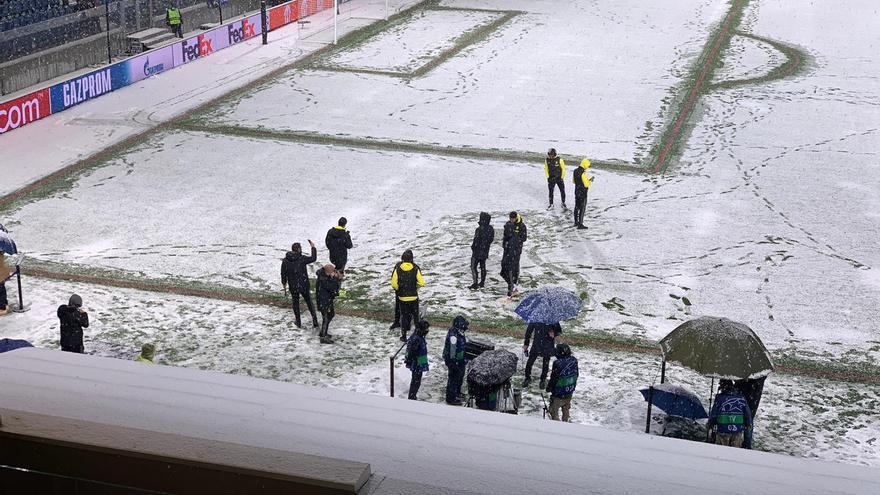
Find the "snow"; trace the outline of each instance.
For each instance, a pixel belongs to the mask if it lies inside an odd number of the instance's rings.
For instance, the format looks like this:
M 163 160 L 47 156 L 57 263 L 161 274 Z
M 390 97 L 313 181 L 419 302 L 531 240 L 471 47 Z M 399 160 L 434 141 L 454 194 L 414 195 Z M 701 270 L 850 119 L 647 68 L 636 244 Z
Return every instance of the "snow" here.
M 684 320 L 701 315 L 723 316 L 749 324 L 774 354 L 854 367 L 878 364 L 880 196 L 880 61 L 874 45 L 873 2 L 751 2 L 741 30 L 803 48 L 813 59 L 808 71 L 790 79 L 710 93 L 700 100 L 699 117 L 680 162 L 663 177 L 595 170 L 584 232 L 570 229 L 570 212 L 547 210 L 542 165 L 293 142 L 168 129 L 74 176 L 64 187 L 1 213 L 30 264 L 57 262 L 80 272 L 114 271 L 132 279 L 153 278 L 279 293 L 278 263 L 291 242 L 314 239 L 325 262 L 322 235 L 344 214 L 354 238 L 347 288 L 353 296 L 390 311 L 389 271 L 404 248 L 412 247 L 429 283 L 422 296 L 432 315 L 461 313 L 491 322 L 512 316 L 512 306 L 497 302 L 504 290 L 499 275 L 500 246 L 492 246 L 487 291 L 467 292 L 469 246 L 479 211 L 491 211 L 499 240 L 504 217 L 512 208 L 522 212 L 531 234 L 523 256 L 522 289 L 555 283 L 588 296 L 582 316 L 565 324 L 566 333 L 659 340 Z M 538 153 L 553 145 L 573 165 L 578 155 L 635 160 L 651 145 L 664 119 L 663 100 L 681 80 L 727 3 L 690 0 L 659 5 L 642 2 L 509 2 L 468 0 L 442 3 L 447 6 L 525 10 L 493 34 L 417 79 L 319 70 L 293 70 L 239 99 L 224 103 L 202 123 L 299 130 L 456 146 L 502 147 Z M 289 312 L 265 307 L 24 278 L 31 312 L 2 318 L 0 337 L 22 337 L 51 348 L 57 339 L 54 309 L 73 289 L 84 295 L 96 321 L 87 334 L 87 347 L 104 356 L 133 357 L 142 339 L 157 341 L 163 363 L 387 395 L 387 358 L 399 345 L 382 323 L 345 317 L 335 322 L 342 342 L 329 354 L 309 333 L 293 329 Z M 266 48 L 249 42 L 0 137 L 0 194 L 6 194 L 71 163 L 269 72 L 326 41 L 332 24 L 323 18 L 304 31 L 289 26 Z M 759 414 L 758 449 L 878 466 L 877 386 L 773 374 Z M 657 379 L 656 357 L 577 349 L 587 380 L 579 390 L 572 415 L 577 422 L 631 431 L 644 427 L 644 402 L 636 390 Z M 430 35 L 440 49 L 486 16 L 433 10 L 424 17 L 328 60 L 379 69 L 411 68 L 434 50 L 416 41 Z M 718 80 L 762 75 L 779 56 L 746 38 L 735 37 Z M 432 369 L 423 386 L 425 400 L 442 402 L 441 328 L 430 334 Z M 679 369 L 673 379 L 705 397 L 706 381 Z M 525 396 L 526 413 L 540 415 L 540 396 Z M 562 74 L 558 86 L 540 76 L 545 73 Z M 497 339 L 514 352 L 521 344 L 514 339 Z M 367 22 L 351 17 L 342 31 Z M 460 20 L 444 28 L 435 16 Z M 589 63 L 575 63 L 584 45 Z
M 555 2 L 512 2 L 496 1 L 442 3 L 453 7 L 526 11 L 483 39 L 417 79 L 399 79 L 388 76 L 356 73 L 329 74 L 320 70 L 294 71 L 208 116 L 208 121 L 250 127 L 330 133 L 337 135 L 462 147 L 494 148 L 533 152 L 557 147 L 561 153 L 627 161 L 642 158 L 664 123 L 663 101 L 682 80 L 693 57 L 697 56 L 713 23 L 718 22 L 726 11 L 725 3 L 702 0 L 689 0 L 659 5 L 631 0 L 606 6 L 587 1 Z M 419 57 L 423 20 L 419 18 L 410 25 L 384 35 L 396 52 L 409 51 L 411 59 Z M 348 54 L 350 58 L 363 58 L 368 67 L 383 66 L 369 46 Z M 446 27 L 448 40 L 461 33 L 458 22 L 433 26 L 432 34 Z M 427 19 L 441 15 L 428 11 Z
M 647 436 L 458 408 L 436 406 L 262 380 L 26 348 L 0 356 L 0 373 L 5 378 L 4 403 L 26 412 L 60 413 L 69 418 L 272 448 L 371 463 L 372 472 L 405 481 L 484 494 L 536 493 L 552 484 L 554 493 L 583 493 L 585 487 L 598 493 L 632 493 L 648 491 L 660 494 L 704 493 L 708 485 L 719 493 L 867 493 L 880 489 L 877 470 L 817 462 Z M 732 470 L 742 473 L 735 484 L 727 483 Z
M 92 324 L 85 331 L 85 351 L 100 356 L 133 361 L 144 342 L 155 342 L 159 364 L 250 376 L 387 397 L 390 389 L 388 358 L 400 348 L 397 331 L 389 331 L 387 322 L 336 316 L 329 330 L 337 339 L 333 346 L 319 344 L 315 329 L 294 327 L 292 311 L 287 309 L 83 284 L 25 279 L 25 301 L 32 309 L 26 313 L 3 318 L 0 337 L 26 339 L 39 347 L 58 350 L 58 321 L 54 310 L 74 292 L 82 296 Z M 768 378 L 756 421 L 755 448 L 763 451 L 880 467 L 880 425 L 874 413 L 880 403 L 878 387 L 774 373 Z M 572 404 L 572 422 L 637 433 L 644 432 L 646 404 L 638 390 L 659 381 L 660 356 L 573 347 L 581 376 Z M 429 308 L 428 319 L 435 321 L 427 336 L 430 366 L 417 397 L 441 407 L 445 399 L 446 370 L 441 357 L 446 329 L 438 324 Z M 681 385 L 696 393 L 708 408 L 710 380 L 671 363 L 667 368 L 667 382 Z M 541 418 L 543 408 L 540 393 L 536 385 L 523 393 L 522 417 Z M 492 341 L 497 347 L 520 355 L 523 340 L 472 333 L 469 337 Z M 409 386 L 409 375 L 401 356 L 396 360 L 395 393 L 403 401 Z M 525 359 L 520 359 L 513 386 L 520 387 Z M 663 424 L 654 420 L 651 433 L 659 434 Z M 540 359 L 532 373 L 536 384 L 540 373 Z M 345 297 L 337 301 L 337 308 L 346 308 Z M 10 300 L 17 300 L 17 292 L 10 286 Z

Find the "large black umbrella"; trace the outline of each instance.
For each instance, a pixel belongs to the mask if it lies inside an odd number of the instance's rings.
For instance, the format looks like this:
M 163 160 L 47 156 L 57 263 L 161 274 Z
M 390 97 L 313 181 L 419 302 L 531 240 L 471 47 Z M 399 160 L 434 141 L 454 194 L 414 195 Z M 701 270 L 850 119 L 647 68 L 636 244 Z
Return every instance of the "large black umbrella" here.
M 514 353 L 501 349 L 486 351 L 482 353 L 472 361 L 470 369 L 467 376 L 468 383 L 472 382 L 478 385 L 488 387 L 495 387 L 501 385 L 511 378 L 516 372 L 518 358 Z
M 724 318 L 703 316 L 686 322 L 680 325 L 660 341 L 664 361 L 676 362 L 703 375 L 715 378 L 740 379 L 767 376 L 774 369 L 769 353 L 760 338 L 747 325 Z

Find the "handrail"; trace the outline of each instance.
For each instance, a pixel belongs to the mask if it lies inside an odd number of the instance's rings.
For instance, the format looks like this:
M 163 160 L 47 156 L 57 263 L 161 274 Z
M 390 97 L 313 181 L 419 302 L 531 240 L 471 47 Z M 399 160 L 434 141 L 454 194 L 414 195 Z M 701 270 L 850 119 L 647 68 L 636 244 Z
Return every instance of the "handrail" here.
M 389 358 L 390 364 L 390 396 L 394 397 L 395 392 L 394 377 L 394 363 L 396 358 L 400 353 L 406 345 L 405 341 L 394 354 Z

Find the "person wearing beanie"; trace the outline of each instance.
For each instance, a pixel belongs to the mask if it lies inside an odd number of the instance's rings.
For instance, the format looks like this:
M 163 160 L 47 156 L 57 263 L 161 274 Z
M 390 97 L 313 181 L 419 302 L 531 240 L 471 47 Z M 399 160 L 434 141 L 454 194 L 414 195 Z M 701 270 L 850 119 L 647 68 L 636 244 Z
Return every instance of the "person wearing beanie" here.
M 329 327 L 330 323 L 335 316 L 335 309 L 334 300 L 339 294 L 341 280 L 344 278 L 344 275 L 336 270 L 333 264 L 327 264 L 317 270 L 316 294 L 316 298 L 318 309 L 321 313 L 322 317 L 321 329 L 319 335 L 320 343 L 327 344 L 333 343 L 332 337 L 329 333 Z
M 406 367 L 411 370 L 411 379 L 408 397 L 409 400 L 417 400 L 417 394 L 420 387 L 423 373 L 429 370 L 427 345 L 426 338 L 430 326 L 429 322 L 425 320 L 421 320 L 416 325 L 416 330 L 410 337 L 407 342 L 407 347 L 405 361 Z
M 588 229 L 583 223 L 589 189 L 594 178 L 592 176 L 588 176 L 587 172 L 591 164 L 590 159 L 584 158 L 576 169 L 573 175 L 573 179 L 575 187 L 574 227 L 581 229 Z
M 290 294 L 292 299 L 292 307 L 297 328 L 301 328 L 300 306 L 299 302 L 300 296 L 304 299 L 312 319 L 313 327 L 318 328 L 318 323 L 315 310 L 310 295 L 310 285 L 307 266 L 317 260 L 317 251 L 314 242 L 309 240 L 311 251 L 310 256 L 303 256 L 299 242 L 292 244 L 291 249 L 286 255 L 282 262 L 281 269 L 281 278 L 283 289 L 286 293 L 289 285 Z
M 83 303 L 81 296 L 74 294 L 69 299 L 68 304 L 59 306 L 57 312 L 60 323 L 60 345 L 62 351 L 78 353 L 84 353 L 83 334 L 83 328 L 89 327 L 89 320 L 87 312 L 81 308 Z
M 465 351 L 467 343 L 467 339 L 465 333 L 468 328 L 469 324 L 468 320 L 462 315 L 457 315 L 453 321 L 452 327 L 448 330 L 444 346 L 443 355 L 444 362 L 448 370 L 448 376 L 446 390 L 446 403 L 452 405 L 462 405 L 461 396 L 461 389 L 464 379 L 466 362 Z
M 330 262 L 335 266 L 337 271 L 344 273 L 347 263 L 348 258 L 347 253 L 353 246 L 350 234 L 346 227 L 347 221 L 346 217 L 341 217 L 338 222 L 337 226 L 331 228 L 327 233 L 325 240 L 325 244 L 329 252 Z
M 557 154 L 555 148 L 550 148 L 545 159 L 544 168 L 547 180 L 549 193 L 549 204 L 547 210 L 552 209 L 554 202 L 554 188 L 558 187 L 560 192 L 561 201 L 564 209 L 566 208 L 566 198 L 564 180 L 566 173 L 565 162 Z
M 392 274 L 390 282 L 397 295 L 399 303 L 401 319 L 401 334 L 400 341 L 407 342 L 407 334 L 410 330 L 413 322 L 418 321 L 419 315 L 419 300 L 418 291 L 425 283 L 419 266 L 414 263 L 413 252 L 407 248 L 402 255 L 401 260 L 396 266 Z
M 507 283 L 507 294 L 508 298 L 512 298 L 517 292 L 516 285 L 518 282 L 520 261 L 523 245 L 527 239 L 527 229 L 520 215 L 515 211 L 511 211 L 509 215 L 509 221 L 505 224 L 504 229 L 502 245 L 503 253 L 501 264 L 501 276 Z
M 142 346 L 140 355 L 136 359 L 137 362 L 147 364 L 155 364 L 155 354 L 156 348 L 154 344 L 150 343 L 144 343 Z

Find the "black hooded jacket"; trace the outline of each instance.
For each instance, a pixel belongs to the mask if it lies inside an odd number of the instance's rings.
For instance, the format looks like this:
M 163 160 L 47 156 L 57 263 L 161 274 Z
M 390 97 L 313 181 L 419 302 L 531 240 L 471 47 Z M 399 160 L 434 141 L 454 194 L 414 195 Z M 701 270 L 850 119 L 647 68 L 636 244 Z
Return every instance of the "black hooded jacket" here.
M 325 238 L 325 243 L 329 253 L 330 261 L 338 268 L 347 264 L 347 251 L 353 247 L 350 234 L 345 228 L 333 227 L 328 232 Z
M 316 301 L 318 310 L 323 312 L 332 306 L 335 298 L 338 296 L 340 288 L 340 281 L 327 275 L 323 267 L 317 270 L 316 290 Z
M 57 311 L 57 315 L 60 321 L 60 345 L 65 349 L 81 349 L 83 346 L 83 328 L 89 327 L 89 319 L 87 313 L 78 311 L 78 307 L 71 305 L 60 305 Z
M 478 260 L 485 260 L 488 258 L 490 246 L 494 240 L 494 229 L 490 223 L 491 218 L 489 214 L 485 212 L 480 213 L 479 225 L 475 231 L 474 238 L 471 247 L 473 257 Z
M 309 282 L 307 269 L 307 265 L 316 261 L 317 257 L 317 250 L 313 247 L 311 250 L 311 255 L 307 257 L 300 253 L 288 252 L 282 262 L 281 269 L 281 273 L 282 285 L 288 284 L 292 293 L 295 290 L 309 290 Z
M 523 245 L 527 239 L 527 229 L 521 217 L 517 216 L 516 223 L 507 222 L 504 227 L 503 246 L 504 254 L 514 256 L 518 258 L 522 251 Z

